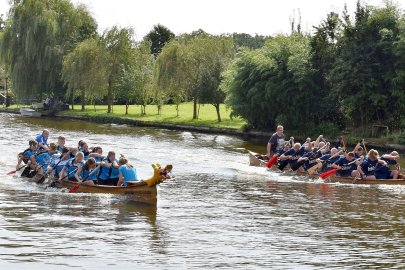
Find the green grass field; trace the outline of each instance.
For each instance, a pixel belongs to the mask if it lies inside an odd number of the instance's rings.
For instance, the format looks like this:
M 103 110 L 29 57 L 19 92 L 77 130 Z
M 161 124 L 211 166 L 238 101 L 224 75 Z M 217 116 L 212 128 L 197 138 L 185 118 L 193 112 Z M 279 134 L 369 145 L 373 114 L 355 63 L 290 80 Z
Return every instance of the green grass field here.
M 161 115 L 157 115 L 157 106 L 153 105 L 146 106 L 146 115 L 141 115 L 141 107 L 136 105 L 131 105 L 128 111 L 128 115 L 125 115 L 125 105 L 115 105 L 113 108 L 113 113 L 107 114 L 107 105 L 96 105 L 96 110 L 94 110 L 94 106 L 88 105 L 85 111 L 81 111 L 81 106 L 75 104 L 75 109 L 61 112 L 59 114 L 63 115 L 86 116 L 104 116 L 121 117 L 135 119 L 143 121 L 147 121 L 165 123 L 182 124 L 200 126 L 240 129 L 246 122 L 242 119 L 233 117 L 232 121 L 229 116 L 231 111 L 230 109 L 226 109 L 225 105 L 221 105 L 220 110 L 222 121 L 218 122 L 215 108 L 211 105 L 201 105 L 200 107 L 199 120 L 192 120 L 193 110 L 193 105 L 190 101 L 189 103 L 182 103 L 179 107 L 179 117 L 176 116 L 176 109 L 175 105 L 164 105 L 162 108 Z

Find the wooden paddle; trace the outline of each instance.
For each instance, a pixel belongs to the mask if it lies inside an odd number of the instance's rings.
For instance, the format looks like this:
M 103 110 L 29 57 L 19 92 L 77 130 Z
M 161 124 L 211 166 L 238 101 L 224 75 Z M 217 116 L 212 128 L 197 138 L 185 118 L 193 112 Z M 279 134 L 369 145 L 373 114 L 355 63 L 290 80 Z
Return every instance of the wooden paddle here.
M 331 175 L 335 174 L 338 170 L 337 168 L 330 170 L 321 174 L 320 175 L 321 178 L 324 179 L 328 178 Z M 354 163 L 359 160 L 361 159 L 359 158 L 355 160 L 354 160 L 351 162 L 346 165 L 350 165 Z
M 28 165 L 24 165 L 20 167 L 16 170 L 11 171 L 6 174 L 8 175 L 15 174 L 16 172 L 27 166 Z
M 364 139 L 362 139 L 362 143 L 365 153 L 366 156 L 367 154 L 367 150 L 365 144 Z

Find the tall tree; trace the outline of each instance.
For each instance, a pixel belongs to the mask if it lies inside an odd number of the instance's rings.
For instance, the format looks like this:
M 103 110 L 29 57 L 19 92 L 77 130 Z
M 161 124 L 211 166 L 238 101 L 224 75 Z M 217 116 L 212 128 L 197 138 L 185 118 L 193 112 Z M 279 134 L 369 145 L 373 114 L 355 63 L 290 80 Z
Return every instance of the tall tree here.
M 150 54 L 149 47 L 150 46 L 149 42 L 141 42 L 135 52 L 135 68 L 134 72 L 135 76 L 135 80 L 134 84 L 135 88 L 135 103 L 141 106 L 141 114 L 144 115 L 146 114 L 146 107 L 152 95 L 152 91 L 154 86 L 153 82 L 154 70 L 156 61 L 153 55 L 154 54 Z
M 358 2 L 353 23 L 346 13 L 343 18 L 343 32 L 337 43 L 336 60 L 333 68 L 329 74 L 328 78 L 337 99 L 342 102 L 342 110 L 352 124 L 362 127 L 365 132 L 367 125 L 377 122 L 384 122 L 391 118 L 395 110 L 392 92 L 392 82 L 395 75 L 395 65 L 392 64 L 396 62 L 393 43 L 398 39 L 398 11 L 396 7 L 390 4 L 382 8 L 374 8 L 362 5 Z
M 266 40 L 270 39 L 271 37 L 270 36 L 266 36 L 258 35 L 252 36 L 248 34 L 244 33 L 233 33 L 232 36 L 235 43 L 236 48 L 245 47 L 252 49 L 256 49 L 260 48 L 265 44 Z
M 332 12 L 327 14 L 327 18 L 321 22 L 319 26 L 315 27 L 315 32 L 311 39 L 310 46 L 311 44 L 311 62 L 314 69 L 313 78 L 314 84 L 318 91 L 316 98 L 320 101 L 318 104 L 318 110 L 313 111 L 319 115 L 317 116 L 320 121 L 327 121 L 335 123 L 343 128 L 345 124 L 343 117 L 340 111 L 340 105 L 339 100 L 331 92 L 332 87 L 328 80 L 328 75 L 334 66 L 336 55 L 337 45 L 337 39 L 341 33 L 341 22 L 337 13 Z
M 107 113 L 111 113 L 114 99 L 114 94 L 119 86 L 119 81 L 123 71 L 127 65 L 131 58 L 132 51 L 134 47 L 134 39 L 133 37 L 134 33 L 132 28 L 119 28 L 115 26 L 111 28 L 106 30 L 103 35 L 102 40 L 107 52 L 107 64 L 109 72 L 107 76 L 108 80 L 107 102 L 108 108 Z
M 309 37 L 294 32 L 291 36 L 277 36 L 267 41 L 261 49 L 255 50 L 245 50 L 239 53 L 228 69 L 224 74 L 225 78 L 221 86 L 227 93 L 226 103 L 232 108 L 234 114 L 243 118 L 254 128 L 267 130 L 273 129 L 276 124 L 288 123 L 291 128 L 299 128 L 316 121 L 316 116 L 311 113 L 317 108 L 316 90 L 313 86 L 312 77 L 314 71 L 311 64 L 310 41 Z
M 165 94 L 173 100 L 176 107 L 177 116 L 179 116 L 179 105 L 186 98 L 187 86 L 185 82 L 186 73 L 183 68 L 184 68 L 185 45 L 177 40 L 173 40 L 167 45 L 158 57 L 156 61 L 156 66 L 154 75 L 154 79 L 156 83 L 156 101 L 160 101 L 162 96 Z M 157 102 L 158 110 L 161 102 Z
M 146 40 L 150 42 L 150 49 L 152 54 L 156 57 L 159 55 L 162 50 L 162 49 L 169 41 L 175 37 L 175 34 L 172 32 L 166 27 L 160 24 L 156 24 L 153 28 L 145 37 L 145 41 Z
M 234 56 L 235 52 L 234 44 L 232 39 L 228 37 L 218 36 L 213 36 L 203 40 L 205 41 L 196 45 L 204 48 L 202 57 L 200 57 L 200 61 L 204 63 L 204 67 L 201 72 L 201 79 L 199 83 L 200 87 L 199 96 L 200 103 L 206 103 L 211 104 L 216 108 L 218 122 L 221 122 L 220 108 L 220 104 L 224 102 L 226 94 L 220 86 L 222 79 L 222 73 L 227 67 Z
M 106 51 L 101 45 L 99 39 L 87 39 L 77 45 L 75 49 L 65 57 L 63 62 L 62 77 L 69 90 L 68 94 L 74 97 L 77 90 L 80 94 L 81 98 L 81 110 L 84 111 L 86 102 L 86 93 L 88 97 L 99 97 L 104 95 L 106 91 L 108 82 L 107 80 Z
M 14 88 L 18 97 L 37 97 L 41 98 L 43 93 L 49 93 L 53 92 L 58 95 L 65 92 L 61 78 L 61 73 L 63 56 L 73 49 L 77 43 L 94 34 L 96 30 L 97 25 L 84 6 L 75 7 L 69 0 L 25 0 L 23 1 L 14 1 L 10 9 L 9 16 L 4 31 L 0 37 L 0 53 L 1 59 L 6 65 L 7 69 L 14 84 Z M 80 31 L 86 29 L 88 31 Z

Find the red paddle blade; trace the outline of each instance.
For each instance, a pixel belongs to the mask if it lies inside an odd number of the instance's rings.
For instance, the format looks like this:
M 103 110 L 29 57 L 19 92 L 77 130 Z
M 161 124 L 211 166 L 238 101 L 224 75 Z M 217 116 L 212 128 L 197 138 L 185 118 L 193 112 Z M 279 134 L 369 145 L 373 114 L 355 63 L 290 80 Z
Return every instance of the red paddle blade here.
M 12 171 L 11 171 L 6 174 L 8 175 L 15 174 L 16 172 L 16 170 Z
M 266 164 L 265 166 L 268 168 L 270 168 L 274 165 L 277 160 L 277 156 L 273 156 Z
M 321 174 L 320 175 L 321 178 L 324 179 L 325 179 L 331 175 L 335 174 L 337 171 L 337 169 L 333 169 L 331 170 L 330 170 Z
M 69 193 L 73 193 L 79 189 L 80 185 L 77 185 L 73 187 L 69 190 Z

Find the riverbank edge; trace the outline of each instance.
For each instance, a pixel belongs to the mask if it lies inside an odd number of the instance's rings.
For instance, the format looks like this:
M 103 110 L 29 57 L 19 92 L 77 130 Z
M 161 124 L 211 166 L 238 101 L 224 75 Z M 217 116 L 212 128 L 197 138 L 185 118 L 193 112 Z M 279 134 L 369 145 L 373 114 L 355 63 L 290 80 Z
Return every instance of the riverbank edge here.
M 150 127 L 184 131 L 197 132 L 209 134 L 226 135 L 239 137 L 245 140 L 256 140 L 254 141 L 264 140 L 264 145 L 273 133 L 272 132 L 252 131 L 244 131 L 236 129 L 226 128 L 221 128 L 202 126 L 197 126 L 180 124 L 166 123 L 139 120 L 122 117 L 104 116 L 84 116 L 62 115 L 57 115 L 55 116 L 42 116 L 49 118 L 57 118 L 69 120 L 77 120 L 84 121 L 107 124 L 122 124 L 141 127 Z M 389 150 L 395 150 L 405 152 L 405 145 L 387 143 L 387 144 L 366 143 L 368 148 L 381 148 Z M 19 110 L 9 109 L 0 109 L 0 113 L 20 114 Z
M 64 115 L 58 114 L 54 116 L 43 116 L 41 117 L 53 118 L 57 118 L 69 120 L 77 120 L 108 124 L 123 124 L 133 126 L 162 128 L 172 130 L 190 131 L 197 132 L 213 134 L 224 135 L 228 135 L 240 137 L 244 139 L 255 139 L 259 140 L 264 139 L 267 141 L 273 133 L 268 132 L 252 131 L 245 132 L 238 129 L 226 128 L 220 128 L 203 126 L 185 125 L 183 124 L 165 123 L 149 121 L 145 121 L 134 119 L 122 117 L 110 116 L 86 116 Z M 4 109 L 0 109 L 0 113 L 5 113 L 20 114 L 19 110 L 10 109 L 6 110 Z

